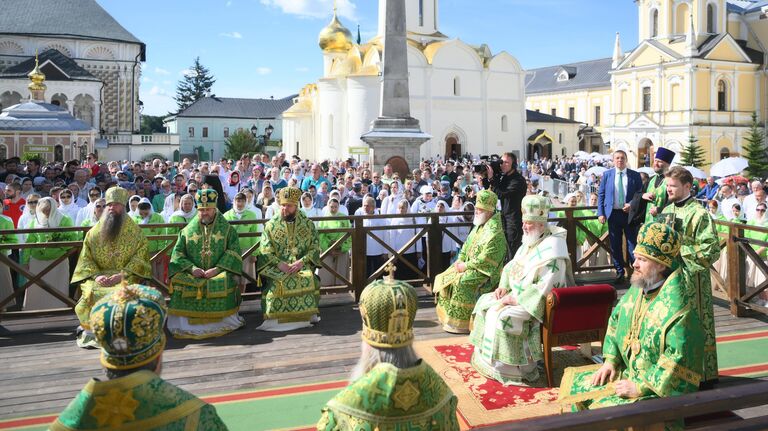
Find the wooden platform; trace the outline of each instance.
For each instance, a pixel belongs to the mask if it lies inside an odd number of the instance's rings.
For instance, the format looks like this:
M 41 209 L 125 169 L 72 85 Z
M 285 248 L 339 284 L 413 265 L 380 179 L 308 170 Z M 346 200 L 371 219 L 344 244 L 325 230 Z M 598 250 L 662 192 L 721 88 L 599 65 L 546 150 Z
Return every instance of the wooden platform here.
M 351 295 L 340 294 L 322 297 L 322 321 L 318 326 L 290 333 L 270 333 L 253 330 L 262 322 L 257 302 L 246 303 L 242 312 L 247 321 L 246 327 L 229 335 L 209 341 L 183 341 L 170 339 L 164 356 L 163 377 L 187 390 L 200 395 L 244 389 L 263 388 L 313 382 L 345 379 L 359 357 L 361 318 Z M 48 414 L 59 411 L 68 403 L 90 378 L 103 376 L 96 351 L 76 348 L 73 331 L 77 323 L 73 315 L 0 322 L 0 418 Z M 433 300 L 423 290 L 415 327 L 417 339 L 430 339 L 453 336 L 442 331 L 436 320 Z M 724 302 L 716 299 L 716 322 L 718 335 L 734 332 L 768 327 L 766 318 L 732 318 Z M 722 380 L 721 385 L 738 384 L 745 379 Z M 742 416 L 751 417 L 750 411 L 743 411 Z

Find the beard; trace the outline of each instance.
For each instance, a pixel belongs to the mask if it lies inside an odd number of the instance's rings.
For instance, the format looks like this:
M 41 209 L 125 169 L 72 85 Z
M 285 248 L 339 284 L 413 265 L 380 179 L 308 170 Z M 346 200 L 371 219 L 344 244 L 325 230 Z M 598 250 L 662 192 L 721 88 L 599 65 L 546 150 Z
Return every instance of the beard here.
M 543 227 L 537 229 L 533 229 L 528 233 L 523 232 L 522 243 L 525 247 L 526 246 L 530 245 L 540 238 L 544 232 L 544 227 Z
M 633 273 L 630 279 L 631 285 L 639 287 L 643 289 L 644 291 L 647 290 L 660 281 L 661 277 L 660 277 L 662 270 L 655 268 L 642 273 L 636 270 Z
M 215 218 L 215 214 L 210 216 L 206 215 L 199 214 L 199 218 L 201 223 L 205 225 L 209 225 L 213 222 Z
M 110 243 L 114 241 L 119 234 L 122 227 L 125 216 L 124 213 L 115 214 L 113 213 L 105 212 L 102 217 L 103 225 L 101 229 L 100 236 L 102 241 Z
M 472 221 L 473 225 L 476 226 L 481 226 L 485 224 L 490 218 L 490 216 L 485 213 L 477 215 L 476 215 Z

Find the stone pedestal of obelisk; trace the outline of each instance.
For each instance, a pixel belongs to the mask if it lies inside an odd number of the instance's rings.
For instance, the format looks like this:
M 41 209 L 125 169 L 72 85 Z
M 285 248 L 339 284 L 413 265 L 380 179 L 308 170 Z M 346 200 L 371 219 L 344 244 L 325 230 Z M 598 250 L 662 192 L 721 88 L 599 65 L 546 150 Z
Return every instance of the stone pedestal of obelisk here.
M 382 80 L 381 108 L 379 117 L 373 121 L 371 130 L 360 137 L 371 147 L 373 155 L 373 169 L 379 171 L 395 157 L 402 157 L 410 169 L 418 167 L 420 160 L 420 146 L 433 137 L 421 131 L 419 121 L 410 115 L 410 104 L 407 53 L 405 0 L 387 0 L 386 9 L 383 71 Z

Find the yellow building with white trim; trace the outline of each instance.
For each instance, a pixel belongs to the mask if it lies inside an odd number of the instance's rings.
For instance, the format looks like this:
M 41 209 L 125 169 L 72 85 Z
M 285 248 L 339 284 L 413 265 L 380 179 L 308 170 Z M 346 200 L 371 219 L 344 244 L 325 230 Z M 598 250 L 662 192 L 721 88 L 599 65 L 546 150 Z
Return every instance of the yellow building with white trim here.
M 761 123 L 766 115 L 766 74 L 765 47 L 768 43 L 768 2 L 751 0 L 637 0 L 639 23 L 639 45 L 627 53 L 622 52 L 617 34 L 609 75 L 609 95 L 605 98 L 605 87 L 595 86 L 575 96 L 564 92 L 532 93 L 527 86 L 529 109 L 542 109 L 557 105 L 594 106 L 595 99 L 601 100 L 601 110 L 609 117 L 601 119 L 606 128 L 600 130 L 604 140 L 610 143 L 610 150 L 622 149 L 628 152 L 631 166 L 642 165 L 646 154 L 652 159 L 655 147 L 663 146 L 680 153 L 692 134 L 706 153 L 707 162 L 713 163 L 724 157 L 740 154 L 745 143 L 744 138 L 750 127 L 752 113 L 756 112 Z M 594 119 L 576 116 L 575 120 L 594 125 Z

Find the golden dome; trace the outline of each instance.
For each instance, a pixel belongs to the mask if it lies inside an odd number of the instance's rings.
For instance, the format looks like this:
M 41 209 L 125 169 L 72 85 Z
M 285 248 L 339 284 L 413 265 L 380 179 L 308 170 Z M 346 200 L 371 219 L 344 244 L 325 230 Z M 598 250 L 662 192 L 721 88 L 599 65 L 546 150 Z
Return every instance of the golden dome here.
M 318 42 L 321 49 L 325 52 L 347 52 L 351 47 L 353 43 L 353 38 L 351 33 L 347 28 L 342 25 L 337 16 L 336 10 L 334 7 L 334 15 L 329 25 L 322 29 L 319 35 Z
M 33 70 L 27 75 L 31 81 L 29 85 L 28 84 L 28 89 L 32 91 L 39 90 L 45 90 L 46 86 L 42 83 L 45 81 L 46 77 L 39 69 L 39 63 L 37 54 L 36 52 L 35 62 L 35 66 Z

